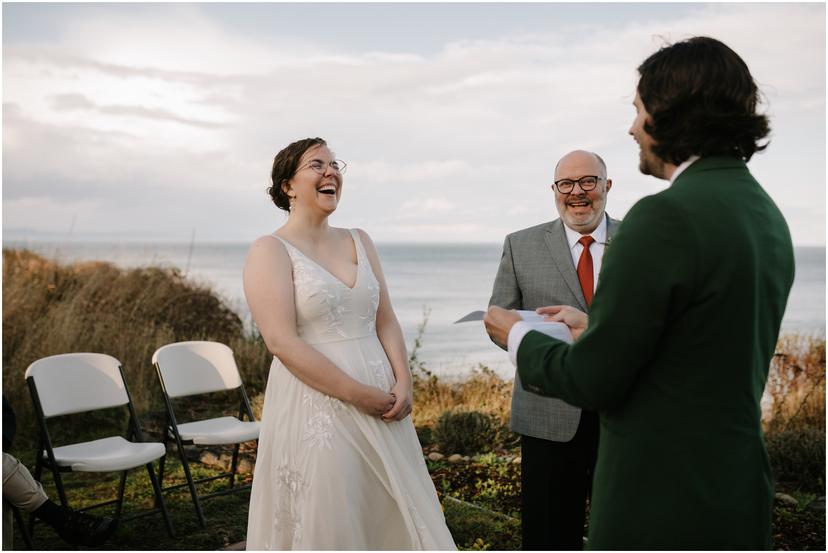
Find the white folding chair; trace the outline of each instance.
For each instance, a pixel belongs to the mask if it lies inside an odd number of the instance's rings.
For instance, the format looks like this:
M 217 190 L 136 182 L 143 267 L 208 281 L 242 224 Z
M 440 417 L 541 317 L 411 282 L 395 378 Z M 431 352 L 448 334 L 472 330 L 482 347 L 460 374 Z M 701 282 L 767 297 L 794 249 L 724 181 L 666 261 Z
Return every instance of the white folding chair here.
M 170 438 L 175 441 L 187 481 L 186 483 L 162 488 L 167 491 L 188 485 L 200 525 L 206 526 L 200 500 L 248 488 L 249 485 L 236 486 L 235 481 L 238 465 L 239 449 L 242 442 L 258 440 L 259 432 L 259 423 L 255 421 L 252 409 L 231 349 L 222 343 L 203 341 L 191 341 L 170 344 L 159 348 L 153 355 L 152 360 L 158 374 L 167 408 L 167 419 L 164 446 Z M 226 416 L 182 423 L 178 422 L 173 405 L 174 398 L 232 390 L 240 391 L 239 417 Z M 184 449 L 184 445 L 209 446 L 235 444 L 230 471 L 194 481 Z M 229 488 L 198 496 L 196 484 L 229 477 Z M 159 469 L 163 479 L 163 458 Z M 246 413 L 248 421 L 243 420 Z
M 116 518 L 121 518 L 127 472 L 142 465 L 146 467 L 156 499 L 156 509 L 133 515 L 128 518 L 161 512 L 170 535 L 174 538 L 174 530 L 161 492 L 161 488 L 152 466 L 153 461 L 164 456 L 164 445 L 156 442 L 144 442 L 142 430 L 129 393 L 120 362 L 109 355 L 94 353 L 73 353 L 50 356 L 36 361 L 27 368 L 25 376 L 33 402 L 39 429 L 39 442 L 36 461 L 35 478 L 39 480 L 44 467 L 51 470 L 62 506 L 69 507 L 61 476 L 61 472 L 122 472 L 117 498 L 87 507 L 83 510 L 116 503 Z M 110 408 L 126 405 L 130 415 L 126 437 L 115 436 L 54 447 L 47 425 L 47 420 L 54 417 Z

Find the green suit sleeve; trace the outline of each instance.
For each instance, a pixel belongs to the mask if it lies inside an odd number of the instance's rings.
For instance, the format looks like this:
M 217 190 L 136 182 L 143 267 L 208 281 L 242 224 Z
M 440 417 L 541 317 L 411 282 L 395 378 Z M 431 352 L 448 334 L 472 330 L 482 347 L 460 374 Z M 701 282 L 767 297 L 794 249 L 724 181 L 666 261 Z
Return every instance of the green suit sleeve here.
M 698 255 L 698 241 L 688 217 L 674 201 L 659 194 L 642 199 L 629 211 L 614 239 L 605 251 L 598 287 L 591 306 L 589 327 L 574 344 L 569 345 L 534 331 L 528 333 L 521 342 L 517 353 L 518 371 L 524 387 L 535 392 L 560 398 L 573 405 L 592 410 L 609 410 L 621 403 L 640 372 L 654 357 L 669 325 L 690 305 Z

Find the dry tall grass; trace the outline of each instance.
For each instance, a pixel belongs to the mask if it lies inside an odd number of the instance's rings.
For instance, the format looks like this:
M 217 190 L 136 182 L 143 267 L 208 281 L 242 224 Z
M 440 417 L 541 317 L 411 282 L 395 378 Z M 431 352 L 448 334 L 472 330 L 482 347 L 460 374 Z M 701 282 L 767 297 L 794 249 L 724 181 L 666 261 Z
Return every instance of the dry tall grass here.
M 103 262 L 61 265 L 25 250 L 3 250 L 3 392 L 11 401 L 22 422 L 19 434 L 35 434 L 31 422 L 31 402 L 22 376 L 27 366 L 41 357 L 61 353 L 86 351 L 108 353 L 121 361 L 140 413 L 160 408 L 160 396 L 150 357 L 159 346 L 176 341 L 202 339 L 221 341 L 231 346 L 249 392 L 254 396 L 264 391 L 271 358 L 259 337 L 246 335 L 239 317 L 209 289 L 184 278 L 178 270 L 149 267 L 125 270 Z M 768 434 L 801 426 L 825 432 L 825 338 L 794 335 L 781 338 L 766 388 L 774 401 L 764 421 Z M 411 355 L 415 397 L 414 420 L 417 427 L 433 426 L 442 413 L 448 410 L 475 410 L 494 415 L 504 426 L 509 419 L 512 382 L 481 366 L 462 379 L 437 378 L 417 357 L 428 314 L 426 313 Z M 260 396 L 253 401 L 260 406 Z
M 826 347 L 824 337 L 818 337 L 802 335 L 786 335 L 781 337 L 777 345 L 777 351 L 770 369 L 766 389 L 772 401 L 770 408 L 766 410 L 763 422 L 767 433 L 781 432 L 805 428 L 825 430 L 825 406 Z
M 34 436 L 31 403 L 23 374 L 30 363 L 45 356 L 71 352 L 98 352 L 112 355 L 121 361 L 135 402 L 141 413 L 161 406 L 159 389 L 151 362 L 152 353 L 160 346 L 176 341 L 205 339 L 224 342 L 234 349 L 237 361 L 246 383 L 253 389 L 263 388 L 270 357 L 259 339 L 244 335 L 242 322 L 211 290 L 187 280 L 176 269 L 140 268 L 125 270 L 104 262 L 89 262 L 61 265 L 28 251 L 3 249 L 3 392 L 18 413 L 19 437 Z

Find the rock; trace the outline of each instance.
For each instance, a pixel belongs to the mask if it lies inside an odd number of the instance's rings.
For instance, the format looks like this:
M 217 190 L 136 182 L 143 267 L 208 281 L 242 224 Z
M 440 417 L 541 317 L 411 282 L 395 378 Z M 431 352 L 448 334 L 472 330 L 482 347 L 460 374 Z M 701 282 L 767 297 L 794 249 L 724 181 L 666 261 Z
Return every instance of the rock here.
M 214 452 L 210 450 L 204 450 L 199 458 L 200 462 L 204 464 L 209 466 L 213 466 L 217 465 L 221 463 L 219 456 Z
M 444 459 L 444 455 L 440 453 L 435 451 L 428 454 L 428 459 L 432 461 L 439 461 Z
M 819 496 L 809 503 L 806 507 L 810 510 L 819 511 L 826 511 L 826 500 L 825 496 Z
M 786 493 L 777 492 L 775 495 L 775 499 L 780 502 L 786 505 L 793 506 L 798 506 L 798 501 L 794 498 Z
M 517 456 L 510 462 L 513 464 L 521 464 L 522 460 L 523 459 L 519 456 Z
M 237 468 L 238 473 L 244 474 L 253 473 L 253 463 L 246 459 L 240 459 Z
M 449 462 L 454 463 L 460 462 L 462 460 L 462 456 L 459 454 L 454 454 L 450 456 L 449 455 L 448 460 Z

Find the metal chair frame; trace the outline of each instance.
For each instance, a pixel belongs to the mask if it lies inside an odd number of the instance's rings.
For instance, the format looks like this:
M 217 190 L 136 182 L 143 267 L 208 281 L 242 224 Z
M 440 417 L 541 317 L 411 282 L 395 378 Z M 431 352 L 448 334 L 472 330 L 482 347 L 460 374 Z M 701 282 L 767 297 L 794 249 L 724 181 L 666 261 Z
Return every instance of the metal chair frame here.
M 33 550 L 34 548 L 32 537 L 30 529 L 25 522 L 22 514 L 20 510 L 9 502 L 8 506 L 11 510 L 15 521 L 20 530 L 25 545 L 28 550 Z M 6 503 L 5 499 L 3 503 Z
M 170 441 L 174 441 L 180 458 L 186 479 L 185 483 L 163 487 L 163 476 L 166 456 L 161 458 L 159 466 L 159 478 L 164 492 L 176 490 L 185 487 L 189 488 L 199 524 L 202 528 L 207 527 L 201 504 L 201 500 L 249 489 L 251 484 L 235 485 L 241 441 L 234 445 L 230 471 L 215 475 L 194 480 L 190 468 L 184 448 L 185 445 L 195 445 L 199 447 L 208 447 L 196 444 L 191 440 L 183 440 L 178 429 L 178 422 L 174 412 L 173 400 L 168 393 L 160 366 L 156 361 L 154 365 L 160 383 L 166 406 L 166 420 L 163 441 L 165 448 Z M 255 421 L 252 408 L 243 381 L 237 389 L 239 389 L 241 397 L 237 419 L 243 420 L 246 413 L 249 421 Z M 211 493 L 199 495 L 195 485 L 221 479 L 228 478 L 228 487 Z
M 40 482 L 43 469 L 48 469 L 52 473 L 60 502 L 65 507 L 69 507 L 63 484 L 61 473 L 74 472 L 71 467 L 59 466 L 55 459 L 51 437 L 49 433 L 36 385 L 33 376 L 29 376 L 26 380 L 33 402 L 39 429 L 39 440 L 34 478 Z M 152 485 L 155 497 L 155 508 L 149 511 L 134 513 L 122 518 L 123 504 L 126 480 L 129 469 L 114 472 L 121 472 L 118 494 L 116 499 L 101 502 L 76 510 L 85 511 L 114 504 L 116 505 L 115 518 L 121 521 L 126 521 L 155 514 L 160 512 L 164 519 L 170 537 L 175 538 L 175 531 L 163 498 L 162 489 L 153 469 L 151 461 L 145 465 Z M 143 432 L 124 376 L 122 367 L 119 363 L 118 367 L 128 400 L 126 404 L 130 415 L 127 431 L 125 437 L 128 441 L 134 438 L 139 442 L 144 442 Z M 34 526 L 30 523 L 30 531 Z

